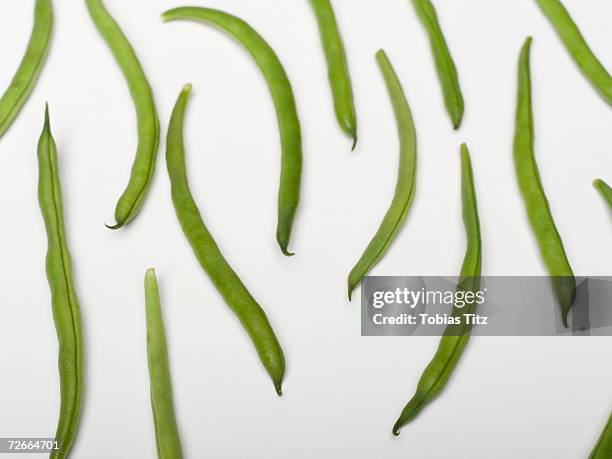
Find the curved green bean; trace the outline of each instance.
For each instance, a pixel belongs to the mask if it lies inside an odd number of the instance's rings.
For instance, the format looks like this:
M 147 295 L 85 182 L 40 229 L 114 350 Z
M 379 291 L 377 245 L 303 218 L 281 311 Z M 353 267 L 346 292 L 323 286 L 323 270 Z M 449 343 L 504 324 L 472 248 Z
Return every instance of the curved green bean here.
M 435 355 L 424 371 L 418 383 L 416 392 L 404 409 L 393 427 L 393 435 L 399 435 L 401 428 L 416 418 L 426 405 L 438 396 L 447 384 L 470 338 L 470 326 L 462 319 L 460 324 L 448 326 L 441 339 Z M 467 146 L 463 143 L 461 151 L 462 184 L 461 189 L 463 218 L 467 239 L 467 248 L 460 275 L 458 290 L 476 292 L 480 289 L 482 250 L 480 227 L 471 161 Z M 462 308 L 454 306 L 452 314 L 456 317 L 465 317 L 462 315 L 474 313 L 476 309 L 477 303 L 473 302 Z
M 300 198 L 302 163 L 302 150 L 301 129 L 292 88 L 284 68 L 274 51 L 260 35 L 248 24 L 239 18 L 218 10 L 195 7 L 183 7 L 167 11 L 162 15 L 163 21 L 187 20 L 206 23 L 216 27 L 231 35 L 243 45 L 255 60 L 266 80 L 275 106 L 280 133 L 282 155 L 280 184 L 278 198 L 278 220 L 276 237 L 283 254 L 287 256 L 293 255 L 288 249 L 293 225 Z
M 101 0 L 85 0 L 90 15 L 97 28 L 109 47 L 127 82 L 136 110 L 138 129 L 138 146 L 128 185 L 119 199 L 115 211 L 115 225 L 107 226 L 111 229 L 118 229 L 133 220 L 141 208 L 149 187 L 155 168 L 159 139 L 159 123 L 151 87 L 132 47 L 119 26 L 104 6 Z
M 172 393 L 172 387 L 163 317 L 160 301 L 157 278 L 154 269 L 148 269 L 146 273 L 144 282 L 147 331 L 147 351 L 150 382 L 151 401 L 155 428 L 158 459 L 181 459 L 183 456 L 175 414 Z
M 38 145 L 39 180 L 38 189 L 38 198 L 48 237 L 48 249 L 46 259 L 46 271 L 51 293 L 53 315 L 59 344 L 59 367 L 61 402 L 57 429 L 55 438 L 59 444 L 59 450 L 51 453 L 51 459 L 59 459 L 67 457 L 76 434 L 79 419 L 83 386 L 83 358 L 80 310 L 72 276 L 72 263 L 68 248 L 64 224 L 61 188 L 59 176 L 56 145 L 52 136 L 47 108 L 45 114 L 45 123 Z
M 579 29 L 562 3 L 558 0 L 536 0 L 541 9 L 548 18 L 567 49 L 583 74 L 592 84 L 608 104 L 612 104 L 612 78 L 608 72 L 594 54 L 585 40 Z
M 611 415 L 606 426 L 593 450 L 590 455 L 588 459 L 609 459 L 612 455 L 612 415 Z
M 596 179 L 593 183 L 593 185 L 596 189 L 601 195 L 610 207 L 612 210 L 612 188 L 605 182 L 601 179 Z
M 353 141 L 352 149 L 355 149 L 357 142 L 357 122 L 352 87 L 344 45 L 330 0 L 309 0 L 317 19 L 322 43 L 327 63 L 329 81 L 331 86 L 337 120 L 345 133 L 352 137 Z
M 204 222 L 190 191 L 187 178 L 184 154 L 183 127 L 186 107 L 191 89 L 191 85 L 186 85 L 179 96 L 171 118 L 167 136 L 167 166 L 171 184 L 172 198 L 177 216 L 186 237 L 190 243 L 198 261 L 229 307 L 234 312 L 249 335 L 263 365 L 272 379 L 278 395 L 282 393 L 281 387 L 285 369 L 284 354 L 264 311 L 251 295 L 237 275 L 226 261 Z
M 534 125 L 532 105 L 530 65 L 530 50 L 532 39 L 528 37 L 522 49 L 520 55 L 518 76 L 519 82 L 518 87 L 515 136 L 514 141 L 514 161 L 519 186 L 526 209 L 527 215 L 538 244 L 543 260 L 551 277 L 556 298 L 561 308 L 564 326 L 568 327 L 568 315 L 574 300 L 576 287 L 574 275 L 566 255 L 563 243 L 556 227 L 541 181 L 534 153 Z
M 354 289 L 385 254 L 405 221 L 413 200 L 416 186 L 417 154 L 416 133 L 410 108 L 400 82 L 385 52 L 381 50 L 375 55 L 386 83 L 395 114 L 400 144 L 400 158 L 397 182 L 394 197 L 388 210 L 378 230 L 359 260 L 350 273 L 348 279 L 348 296 L 350 301 Z
M 8 88 L 0 100 L 0 138 L 5 134 L 29 97 L 40 74 L 47 55 L 53 27 L 53 9 L 51 0 L 36 0 L 35 6 L 34 23 L 31 36 L 24 56 L 19 67 Z
M 449 49 L 439 24 L 435 8 L 430 0 L 412 0 L 415 9 L 428 34 L 439 80 L 442 88 L 445 106 L 455 129 L 460 128 L 464 113 L 464 101 L 460 87 L 458 73 Z

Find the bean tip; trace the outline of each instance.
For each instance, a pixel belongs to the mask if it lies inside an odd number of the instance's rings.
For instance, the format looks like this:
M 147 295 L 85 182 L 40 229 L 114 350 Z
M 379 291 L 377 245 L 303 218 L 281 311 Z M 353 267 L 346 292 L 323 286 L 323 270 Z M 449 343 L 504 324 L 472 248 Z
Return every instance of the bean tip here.
M 119 222 L 114 225 L 109 225 L 105 223 L 105 227 L 111 230 L 115 230 L 120 229 L 123 225 L 124 224 Z
M 183 91 L 188 93 L 192 91 L 193 85 L 190 83 L 188 83 L 183 86 Z
M 358 137 L 356 132 L 354 131 L 353 130 L 350 134 L 353 140 L 353 145 L 352 143 L 351 151 L 355 151 L 358 141 Z

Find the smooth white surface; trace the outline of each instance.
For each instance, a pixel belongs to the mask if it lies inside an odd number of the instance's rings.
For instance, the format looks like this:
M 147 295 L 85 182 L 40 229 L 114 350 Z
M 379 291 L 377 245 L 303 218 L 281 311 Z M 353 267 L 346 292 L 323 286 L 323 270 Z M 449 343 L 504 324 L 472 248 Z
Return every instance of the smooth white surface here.
M 42 125 L 44 100 L 50 102 L 53 132 L 59 149 L 67 228 L 83 319 L 87 373 L 81 423 L 72 458 L 151 458 L 156 456 L 146 365 L 143 279 L 146 267 L 157 267 L 166 322 L 177 412 L 186 457 L 235 458 L 583 458 L 590 451 L 606 421 L 612 402 L 611 338 L 474 338 L 446 391 L 395 439 L 390 430 L 436 347 L 437 338 L 360 338 L 358 301 L 346 302 L 346 276 L 381 221 L 393 193 L 398 155 L 395 120 L 373 53 L 385 47 L 406 89 L 418 130 L 419 163 L 417 195 L 406 225 L 386 257 L 373 272 L 378 275 L 457 275 L 465 246 L 460 210 L 458 144 L 467 140 L 472 153 L 484 240 L 483 275 L 541 275 L 545 273 L 518 194 L 511 155 L 518 52 L 527 34 L 534 35 L 532 61 L 538 161 L 551 206 L 576 275 L 611 275 L 612 227 L 608 210 L 590 185 L 597 176 L 612 182 L 612 112 L 578 71 L 534 1 L 436 0 L 437 11 L 459 70 L 466 103 L 464 126 L 454 133 L 443 105 L 427 38 L 408 0 L 334 0 L 346 44 L 358 108 L 360 142 L 356 153 L 336 125 L 316 23 L 306 0 L 209 1 L 199 3 L 238 14 L 262 33 L 282 59 L 295 89 L 304 136 L 303 199 L 293 240 L 296 257 L 285 259 L 274 241 L 279 159 L 277 123 L 265 82 L 249 56 L 226 36 L 205 26 L 191 23 L 161 24 L 160 13 L 183 2 L 161 0 L 105 1 L 133 44 L 154 88 L 163 134 L 176 97 L 184 82 L 195 84 L 186 126 L 187 158 L 193 193 L 224 254 L 268 313 L 284 347 L 288 362 L 283 398 L 278 399 L 244 332 L 199 267 L 178 225 L 171 203 L 162 142 L 157 172 L 142 212 L 129 228 L 111 233 L 102 223 L 111 222 L 115 203 L 127 180 L 136 145 L 134 109 L 123 77 L 91 22 L 83 1 L 55 1 L 56 27 L 50 57 L 35 92 L 8 134 L 0 142 L 0 329 L 0 437 L 53 436 L 59 403 L 56 340 L 44 267 L 46 238 L 37 200 L 36 144 Z M 30 34 L 33 1 L 1 2 L 0 88 L 7 87 Z M 564 1 L 602 62 L 612 68 L 609 22 L 612 6 L 608 0 Z

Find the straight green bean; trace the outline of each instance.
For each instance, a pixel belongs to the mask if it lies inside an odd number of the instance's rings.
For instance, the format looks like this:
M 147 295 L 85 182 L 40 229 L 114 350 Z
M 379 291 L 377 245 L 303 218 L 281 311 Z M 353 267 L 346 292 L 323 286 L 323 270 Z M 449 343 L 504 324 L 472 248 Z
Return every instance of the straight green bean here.
M 9 86 L 0 100 L 0 138 L 4 135 L 15 119 L 29 97 L 37 81 L 47 56 L 53 27 L 53 9 L 51 0 L 36 0 L 35 7 L 33 28 L 25 54 Z
M 416 418 L 426 405 L 438 396 L 446 386 L 469 341 L 471 328 L 464 318 L 466 314 L 474 313 L 477 306 L 475 301 L 461 308 L 454 306 L 453 311 L 453 316 L 462 318 L 461 324 L 448 326 L 441 338 L 435 355 L 426 368 L 419 380 L 415 394 L 407 404 L 393 427 L 393 435 L 399 435 L 401 428 Z M 482 256 L 482 247 L 480 227 L 471 161 L 467 146 L 463 143 L 461 150 L 462 185 L 461 190 L 464 223 L 467 239 L 467 247 L 458 285 L 458 290 L 476 293 L 480 288 L 480 283 Z
M 375 55 L 386 83 L 395 114 L 400 144 L 400 158 L 397 182 L 394 197 L 388 210 L 378 230 L 359 260 L 350 273 L 348 279 L 348 296 L 350 301 L 353 291 L 367 273 L 374 267 L 387 251 L 405 221 L 413 201 L 416 187 L 417 154 L 416 131 L 409 105 L 400 82 L 385 52 L 381 50 Z
M 608 420 L 607 424 L 604 429 L 598 441 L 590 455 L 588 459 L 609 459 L 612 455 L 612 414 Z
M 570 54 L 583 74 L 591 83 L 607 103 L 612 105 L 612 78 L 608 72 L 592 51 L 583 36 L 578 27 L 560 0 L 536 0 L 541 9 L 555 29 Z
M 568 315 L 574 301 L 576 288 L 574 275 L 566 255 L 564 246 L 555 224 L 542 184 L 534 152 L 534 126 L 531 87 L 530 54 L 532 38 L 528 37 L 521 51 L 519 62 L 515 137 L 514 138 L 514 162 L 520 190 L 525 205 L 528 218 L 538 244 L 542 258 L 549 272 L 557 301 L 561 307 L 563 323 L 568 327 Z
M 73 443 L 78 426 L 83 388 L 83 356 L 80 311 L 72 274 L 72 263 L 68 247 L 64 223 L 61 187 L 58 168 L 57 151 L 50 127 L 48 107 L 45 112 L 45 123 L 38 145 L 39 182 L 38 187 L 38 198 L 46 229 L 48 241 L 48 249 L 46 259 L 46 272 L 51 292 L 52 308 L 59 346 L 59 367 L 61 402 L 57 429 L 55 437 L 59 445 L 59 450 L 51 452 L 51 459 L 61 459 L 67 457 Z
M 601 195 L 610 207 L 612 210 L 612 188 L 605 182 L 601 179 L 596 179 L 593 183 L 593 185 L 596 189 Z
M 261 36 L 248 24 L 240 18 L 218 10 L 195 7 L 183 7 L 166 11 L 162 16 L 164 21 L 186 20 L 206 23 L 218 28 L 232 36 L 242 44 L 255 60 L 266 80 L 276 109 L 281 141 L 281 173 L 278 200 L 278 220 L 276 238 L 283 254 L 287 256 L 294 255 L 288 250 L 292 229 L 300 198 L 302 166 L 302 150 L 301 129 L 292 88 L 286 73 L 279 59 L 273 50 Z
M 115 210 L 115 225 L 107 226 L 111 229 L 119 229 L 132 220 L 138 213 L 142 206 L 154 173 L 160 134 L 158 118 L 152 91 L 143 69 L 132 47 L 119 26 L 107 10 L 101 0 L 85 0 L 90 15 L 99 32 L 109 47 L 127 82 L 136 110 L 138 129 L 138 146 L 128 185 L 120 197 Z
M 186 172 L 183 127 L 186 107 L 191 89 L 191 85 L 186 85 L 179 96 L 172 115 L 167 136 L 167 166 L 171 184 L 172 198 L 178 220 L 200 264 L 229 307 L 234 312 L 249 335 L 262 363 L 272 380 L 278 395 L 282 394 L 281 387 L 285 369 L 285 358 L 280 345 L 264 311 L 251 295 L 237 275 L 224 258 L 213 237 L 206 226 L 190 191 Z
M 412 0 L 413 5 L 428 34 L 438 76 L 442 89 L 446 108 L 455 129 L 460 128 L 464 113 L 464 101 L 460 86 L 457 69 L 440 26 L 435 8 L 430 0 Z
M 345 133 L 352 137 L 353 141 L 352 149 L 355 149 L 357 142 L 357 122 L 352 87 L 344 44 L 339 29 L 334 11 L 330 0 L 309 0 L 317 19 L 319 30 L 328 68 L 328 76 L 332 92 L 337 120 Z
M 147 333 L 147 350 L 150 384 L 151 401 L 155 428 L 158 459 L 182 459 L 182 449 L 175 414 L 172 393 L 172 386 L 163 316 L 159 294 L 157 278 L 154 269 L 148 269 L 145 275 L 145 298 Z

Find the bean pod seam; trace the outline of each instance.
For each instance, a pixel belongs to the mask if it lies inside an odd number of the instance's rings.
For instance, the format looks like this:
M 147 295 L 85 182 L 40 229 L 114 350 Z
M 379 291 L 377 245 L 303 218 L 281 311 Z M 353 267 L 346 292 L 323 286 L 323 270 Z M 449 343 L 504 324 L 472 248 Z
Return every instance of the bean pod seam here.
M 76 434 L 80 413 L 83 388 L 83 350 L 80 311 L 72 274 L 72 262 L 68 248 L 64 224 L 62 197 L 59 175 L 56 145 L 51 133 L 48 108 L 45 112 L 45 125 L 38 144 L 39 179 L 38 192 L 39 202 L 46 229 L 48 241 L 48 250 L 46 260 L 46 271 L 51 294 L 53 315 L 59 344 L 59 366 L 61 401 L 58 423 L 55 438 L 58 442 L 59 449 L 50 454 L 51 459 L 61 459 L 67 457 Z
M 39 77 L 47 56 L 53 28 L 53 8 L 51 0 L 36 0 L 33 29 L 23 58 L 9 86 L 0 100 L 0 138 L 4 135 L 15 119 L 29 97 Z
M 171 184 L 172 198 L 178 220 L 200 264 L 229 307 L 234 312 L 249 335 L 263 365 L 272 379 L 277 392 L 280 396 L 282 392 L 281 387 L 285 369 L 285 358 L 280 345 L 264 311 L 255 300 L 223 256 L 213 237 L 206 226 L 190 191 L 185 164 L 185 150 L 183 136 L 183 127 L 186 108 L 192 85 L 185 85 L 176 103 L 171 119 L 167 136 L 167 166 Z
M 400 157 L 397 181 L 394 197 L 388 210 L 376 233 L 359 260 L 350 273 L 348 279 L 348 296 L 350 301 L 353 291 L 363 278 L 378 262 L 384 255 L 394 240 L 405 221 L 413 201 L 416 186 L 417 154 L 416 132 L 410 108 L 400 81 L 384 51 L 380 50 L 377 54 L 376 58 L 386 83 L 395 114 L 400 144 Z
M 458 324 L 447 327 L 441 339 L 435 355 L 424 371 L 417 385 L 416 393 L 407 404 L 393 427 L 393 435 L 399 435 L 401 428 L 416 418 L 426 405 L 437 397 L 446 386 L 469 341 L 471 328 L 464 319 Z M 467 248 L 460 275 L 458 290 L 467 291 L 476 293 L 480 288 L 481 265 L 482 259 L 482 243 L 473 174 L 469 152 L 467 147 L 464 143 L 461 147 L 461 161 L 462 179 L 461 194 L 462 198 L 463 218 L 467 241 Z M 476 311 L 476 303 L 472 302 L 461 308 L 453 307 L 453 316 L 462 318 Z
M 116 206 L 115 213 L 116 223 L 112 226 L 106 225 L 111 229 L 119 229 L 135 218 L 142 206 L 154 173 L 160 134 L 159 122 L 152 91 L 146 76 L 134 50 L 119 26 L 100 0 L 85 0 L 90 15 L 99 32 L 109 47 L 127 82 L 135 106 L 137 118 L 138 142 L 137 150 L 128 185 L 120 197 Z

